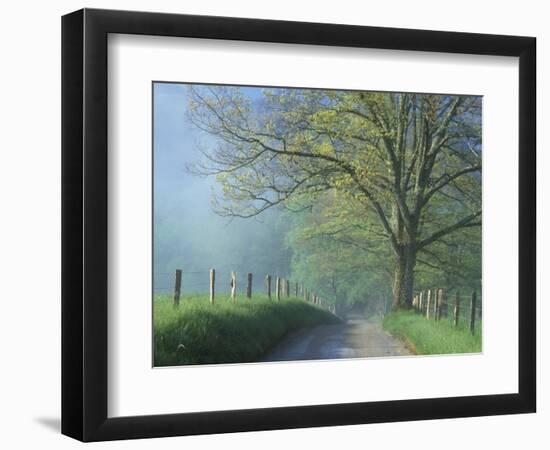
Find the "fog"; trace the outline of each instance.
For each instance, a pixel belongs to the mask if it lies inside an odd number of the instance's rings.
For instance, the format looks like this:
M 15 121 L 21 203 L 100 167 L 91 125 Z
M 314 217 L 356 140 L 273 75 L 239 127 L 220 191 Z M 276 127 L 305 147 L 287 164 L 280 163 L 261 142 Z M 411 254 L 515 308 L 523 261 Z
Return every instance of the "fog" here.
M 286 229 L 285 219 L 278 210 L 269 211 L 254 219 L 231 219 L 219 216 L 213 212 L 211 201 L 214 193 L 219 187 L 213 176 L 201 176 L 190 173 L 185 167 L 201 158 L 199 148 L 215 144 L 213 138 L 190 123 L 186 116 L 187 104 L 187 87 L 181 84 L 155 83 L 154 88 L 154 258 L 153 279 L 155 293 L 172 292 L 174 283 L 174 273 L 176 269 L 183 269 L 182 292 L 207 292 L 210 268 L 216 269 L 218 292 L 229 291 L 230 271 L 236 271 L 238 290 L 242 291 L 246 274 L 251 271 L 254 275 L 253 291 L 262 292 L 265 274 L 288 277 L 292 253 L 284 243 Z

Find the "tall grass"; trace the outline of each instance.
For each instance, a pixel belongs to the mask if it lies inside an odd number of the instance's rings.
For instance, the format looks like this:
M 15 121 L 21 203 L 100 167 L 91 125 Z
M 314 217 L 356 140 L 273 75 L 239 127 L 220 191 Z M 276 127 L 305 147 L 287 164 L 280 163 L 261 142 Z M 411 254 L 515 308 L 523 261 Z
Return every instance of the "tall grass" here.
M 325 323 L 335 323 L 340 320 L 328 312 L 297 298 L 285 298 L 280 301 L 267 299 L 267 296 L 255 295 L 250 299 L 240 296 L 235 304 L 227 299 L 217 299 L 215 304 L 211 305 L 206 294 L 183 296 L 179 307 L 173 308 L 171 296 L 165 295 L 156 296 L 153 309 L 154 329 L 154 365 L 159 366 L 253 362 L 258 360 L 283 337 L 288 333 L 299 328 Z
M 428 355 L 441 354 L 468 353 L 480 353 L 482 348 L 481 326 L 477 326 L 472 336 L 466 321 L 459 322 L 459 326 L 455 328 L 450 319 L 443 319 L 439 321 L 430 320 L 412 311 L 398 311 L 386 315 L 383 322 L 383 327 L 393 335 L 403 340 L 418 354 Z

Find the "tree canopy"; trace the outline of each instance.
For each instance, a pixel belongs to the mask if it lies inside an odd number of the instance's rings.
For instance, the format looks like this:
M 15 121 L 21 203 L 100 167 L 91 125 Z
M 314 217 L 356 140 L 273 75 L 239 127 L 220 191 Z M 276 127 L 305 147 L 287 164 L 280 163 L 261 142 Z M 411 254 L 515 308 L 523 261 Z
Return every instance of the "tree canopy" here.
M 366 283 L 381 290 L 391 285 L 394 308 L 408 308 L 411 304 L 416 274 L 426 282 L 435 278 L 449 284 L 461 285 L 474 283 L 480 278 L 481 168 L 481 97 L 469 96 L 298 89 L 264 89 L 259 97 L 253 97 L 240 87 L 190 86 L 189 118 L 196 126 L 217 138 L 217 144 L 202 150 L 203 160 L 191 170 L 216 177 L 223 189 L 213 204 L 218 214 L 232 217 L 251 218 L 273 207 L 284 208 L 295 225 L 287 238 L 294 251 L 294 270 L 308 270 L 323 277 L 321 283 L 337 299 L 340 289 L 347 298 L 353 297 L 353 288 Z M 331 278 L 338 279 L 342 286 L 330 282 Z

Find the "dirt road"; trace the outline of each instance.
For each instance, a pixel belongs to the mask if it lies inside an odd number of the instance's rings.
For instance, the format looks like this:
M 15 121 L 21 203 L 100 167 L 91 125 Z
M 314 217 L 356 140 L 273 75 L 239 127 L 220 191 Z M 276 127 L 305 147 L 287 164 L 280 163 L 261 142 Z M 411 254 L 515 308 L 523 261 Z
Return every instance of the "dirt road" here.
M 268 361 L 310 360 L 321 359 L 354 358 L 393 356 L 410 355 L 410 353 L 402 343 L 383 330 L 380 323 L 368 322 L 359 315 L 350 315 L 344 323 L 333 325 L 323 325 L 299 331 L 290 335 L 274 348 L 263 360 Z

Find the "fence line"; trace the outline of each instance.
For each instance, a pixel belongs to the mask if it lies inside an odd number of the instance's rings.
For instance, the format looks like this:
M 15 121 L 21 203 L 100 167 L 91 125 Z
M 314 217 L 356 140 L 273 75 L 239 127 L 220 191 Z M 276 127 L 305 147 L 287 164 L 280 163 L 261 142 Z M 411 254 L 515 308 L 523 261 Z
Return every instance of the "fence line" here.
M 440 288 L 422 290 L 414 294 L 412 304 L 415 311 L 428 319 L 433 319 L 438 322 L 442 318 L 448 318 L 450 312 L 453 326 L 458 328 L 461 319 L 467 321 L 470 331 L 473 334 L 475 330 L 476 321 L 482 319 L 482 304 L 478 304 L 477 291 L 473 291 L 471 295 L 467 296 L 460 295 L 460 291 L 456 291 L 454 296 L 447 297 L 447 292 Z M 468 300 L 469 305 L 468 309 L 464 308 L 462 300 Z M 448 299 L 454 299 L 450 302 Z
M 182 300 L 182 293 L 190 287 L 201 286 L 208 286 L 210 303 L 214 306 L 216 299 L 216 275 L 220 275 L 215 268 L 207 271 L 193 271 L 187 272 L 181 269 L 177 269 L 171 275 L 175 277 L 173 286 L 155 286 L 154 291 L 173 289 L 173 306 L 178 308 Z M 308 288 L 302 283 L 297 281 L 293 281 L 291 286 L 291 280 L 281 277 L 275 277 L 275 289 L 274 296 L 277 301 L 280 301 L 291 296 L 292 286 L 294 287 L 294 296 L 324 309 L 336 315 L 335 305 L 329 303 Z M 230 275 L 229 286 L 229 292 L 231 301 L 236 303 L 237 299 L 238 275 L 236 271 L 227 271 Z M 186 274 L 209 274 L 208 285 L 206 280 L 200 282 L 186 283 L 184 278 Z M 252 299 L 253 283 L 253 273 L 246 273 L 246 280 L 245 295 L 247 299 Z M 272 300 L 272 282 L 273 278 L 270 273 L 265 276 L 265 292 L 269 300 Z M 153 275 L 163 274 L 168 275 L 168 272 L 158 272 Z

